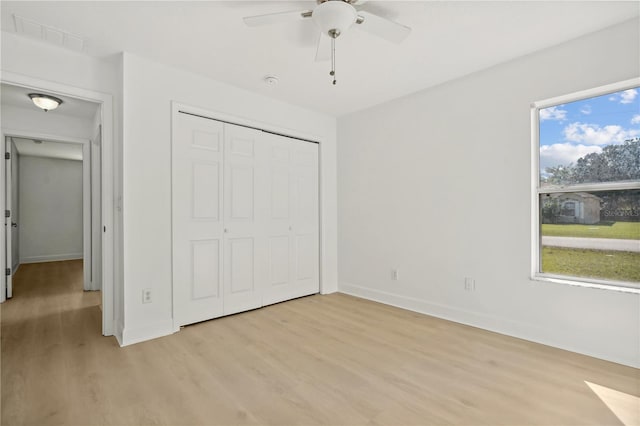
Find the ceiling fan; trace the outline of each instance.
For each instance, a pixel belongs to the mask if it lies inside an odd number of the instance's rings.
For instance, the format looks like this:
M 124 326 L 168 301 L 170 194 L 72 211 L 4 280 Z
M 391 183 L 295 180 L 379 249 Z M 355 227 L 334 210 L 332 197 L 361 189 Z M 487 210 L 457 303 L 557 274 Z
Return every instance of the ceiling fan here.
M 317 6 L 311 10 L 280 12 L 247 17 L 243 18 L 246 25 L 250 27 L 274 24 L 281 22 L 293 21 L 297 19 L 309 19 L 314 22 L 320 31 L 316 53 L 316 61 L 331 60 L 333 65 L 330 74 L 333 78 L 333 84 L 336 85 L 335 72 L 335 40 L 354 24 L 363 30 L 394 43 L 399 44 L 410 35 L 411 28 L 367 11 L 362 6 L 367 0 L 316 0 Z

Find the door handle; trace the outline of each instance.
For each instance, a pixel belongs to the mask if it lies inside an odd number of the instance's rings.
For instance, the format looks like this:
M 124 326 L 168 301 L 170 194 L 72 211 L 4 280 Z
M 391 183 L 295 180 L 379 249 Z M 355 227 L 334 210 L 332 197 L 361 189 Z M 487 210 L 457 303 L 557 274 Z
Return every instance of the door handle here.
M 13 222 L 11 224 L 12 227 L 16 228 L 18 226 L 17 223 Z

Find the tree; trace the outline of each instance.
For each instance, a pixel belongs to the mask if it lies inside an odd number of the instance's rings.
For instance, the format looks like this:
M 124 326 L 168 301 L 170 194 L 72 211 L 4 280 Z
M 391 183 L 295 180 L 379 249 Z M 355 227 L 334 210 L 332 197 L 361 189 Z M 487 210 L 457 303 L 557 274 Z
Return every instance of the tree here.
M 573 164 L 545 168 L 546 176 L 542 178 L 543 185 L 561 185 L 636 180 L 640 180 L 640 138 L 627 140 L 621 145 L 607 145 L 600 153 L 590 153 L 579 159 Z
M 542 214 L 542 223 L 548 224 L 549 223 L 553 224 L 557 223 L 557 220 L 560 213 L 560 205 L 557 198 L 551 198 L 548 193 L 547 196 L 542 198 L 542 208 L 541 206 Z

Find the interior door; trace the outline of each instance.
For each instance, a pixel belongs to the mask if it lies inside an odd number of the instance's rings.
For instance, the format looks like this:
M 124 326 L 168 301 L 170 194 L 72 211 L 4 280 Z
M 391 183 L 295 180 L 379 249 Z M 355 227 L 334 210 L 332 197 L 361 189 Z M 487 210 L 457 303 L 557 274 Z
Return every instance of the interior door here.
M 262 304 L 266 305 L 319 292 L 319 273 L 318 176 L 318 148 L 316 144 L 276 135 L 268 135 L 270 154 L 269 171 L 270 199 L 268 214 L 268 268 Z
M 172 145 L 172 187 L 174 326 L 179 326 L 217 317 L 223 315 L 222 261 L 223 245 L 223 191 L 224 127 L 223 123 L 178 112 L 175 118 Z
M 6 297 L 11 299 L 12 295 L 13 241 L 13 225 L 16 221 L 13 209 L 13 170 L 12 166 L 14 159 L 15 151 L 13 148 L 13 143 L 10 138 L 6 138 L 5 143 L 5 150 L 6 154 L 5 159 L 5 232 L 5 267 L 7 270 L 5 274 L 6 292 Z
M 91 142 L 82 145 L 82 204 L 83 230 L 82 234 L 83 242 L 83 287 L 85 291 L 89 291 L 94 290 L 92 283 L 92 267 L 93 263 L 92 240 L 92 219 L 91 215 L 92 211 L 91 205 L 92 201 L 91 168 Z
M 92 261 L 91 268 L 91 286 L 92 290 L 102 290 L 102 219 L 101 215 L 102 207 L 101 156 L 102 134 L 102 126 L 99 125 L 95 135 L 91 144 L 91 212 L 91 256 Z
M 12 201 L 11 206 L 12 227 L 11 232 L 11 239 L 12 243 L 11 247 L 12 257 L 11 274 L 15 274 L 19 266 L 19 233 L 20 229 L 18 224 L 20 215 L 19 212 L 19 193 L 18 189 L 19 173 L 19 156 L 15 142 L 11 139 L 11 197 Z
M 225 145 L 224 236 L 224 314 L 230 314 L 256 308 L 262 306 L 262 289 L 266 266 L 266 244 L 265 213 L 268 199 L 266 177 L 266 161 L 268 149 L 261 139 L 265 133 L 257 130 L 225 123 Z

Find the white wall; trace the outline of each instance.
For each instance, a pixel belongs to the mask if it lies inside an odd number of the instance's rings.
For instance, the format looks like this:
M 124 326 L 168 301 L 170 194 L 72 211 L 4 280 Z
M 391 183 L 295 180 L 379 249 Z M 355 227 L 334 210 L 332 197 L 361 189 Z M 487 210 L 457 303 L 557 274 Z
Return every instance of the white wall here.
M 321 139 L 322 206 L 324 218 L 322 236 L 324 245 L 325 263 L 322 272 L 323 292 L 331 292 L 337 290 L 335 156 L 336 122 L 334 118 L 283 103 L 196 75 L 155 63 L 126 53 L 123 60 L 123 199 L 125 308 L 123 342 L 127 344 L 172 332 L 171 233 L 171 100 L 205 109 L 299 132 Z M 153 303 L 142 305 L 142 289 L 151 288 Z
M 83 258 L 82 161 L 24 156 L 19 156 L 19 213 L 20 240 L 19 247 L 20 263 L 25 263 Z
M 11 33 L 2 31 L 1 36 L 1 66 L 3 72 L 7 71 L 85 89 L 99 91 L 116 95 L 118 91 L 116 72 L 118 68 L 119 56 L 104 58 L 96 58 Z
M 339 244 L 339 290 L 457 321 L 633 366 L 640 367 L 640 295 L 531 281 L 530 190 L 531 151 L 530 140 L 530 106 L 531 102 L 640 76 L 639 22 L 635 20 L 626 23 L 343 118 L 338 120 Z M 465 293 L 463 286 L 465 276 L 476 278 L 477 291 Z M 399 268 L 400 281 L 391 281 L 390 269 Z
M 1 112 L 2 125 L 4 129 L 24 131 L 30 132 L 34 134 L 44 134 L 89 140 L 93 133 L 90 119 L 86 119 L 60 114 L 45 113 L 40 110 L 3 105 Z

